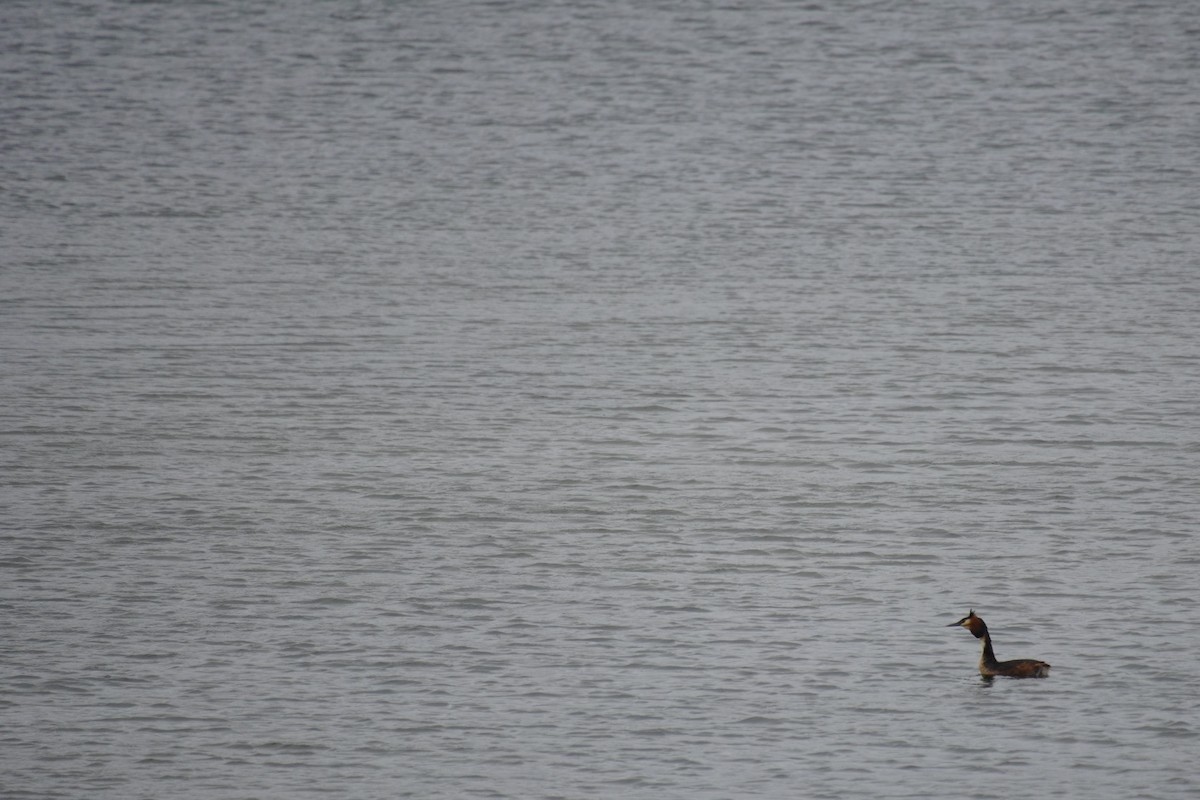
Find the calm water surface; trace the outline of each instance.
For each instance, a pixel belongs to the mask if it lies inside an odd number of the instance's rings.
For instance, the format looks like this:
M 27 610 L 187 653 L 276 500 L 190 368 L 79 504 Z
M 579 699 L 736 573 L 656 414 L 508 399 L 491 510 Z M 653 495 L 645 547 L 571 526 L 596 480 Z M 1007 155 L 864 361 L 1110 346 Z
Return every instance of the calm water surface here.
M 1186 2 L 626 3 L 579 2 L 142 3 L 25 1 L 0 7 L 0 692 L 0 788 L 5 798 L 849 798 L 1194 798 L 1200 790 L 1200 669 L 1195 662 L 1200 499 L 1200 18 Z M 950 624 L 973 607 L 989 621 L 1000 658 L 1039 657 L 1055 665 L 1050 680 L 980 682 L 976 641 Z

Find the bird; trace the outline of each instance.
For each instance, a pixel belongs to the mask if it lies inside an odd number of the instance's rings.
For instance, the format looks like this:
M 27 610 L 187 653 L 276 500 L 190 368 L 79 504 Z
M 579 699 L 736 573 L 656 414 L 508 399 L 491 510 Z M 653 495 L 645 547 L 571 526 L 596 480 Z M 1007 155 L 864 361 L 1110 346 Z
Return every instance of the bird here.
M 1017 659 L 1005 661 L 997 661 L 993 650 L 991 638 L 984 620 L 976 615 L 972 608 L 967 616 L 954 623 L 947 625 L 947 627 L 964 627 L 977 638 L 982 640 L 982 652 L 979 664 L 979 672 L 984 678 L 989 680 L 995 676 L 1004 676 L 1016 678 L 1047 678 L 1052 665 L 1036 659 Z

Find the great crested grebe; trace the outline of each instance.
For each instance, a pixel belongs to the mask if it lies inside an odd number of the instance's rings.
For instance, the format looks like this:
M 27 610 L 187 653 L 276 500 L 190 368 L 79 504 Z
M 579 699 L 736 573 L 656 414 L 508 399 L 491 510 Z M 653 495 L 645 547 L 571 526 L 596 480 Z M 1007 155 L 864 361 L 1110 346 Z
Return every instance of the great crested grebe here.
M 952 627 L 960 626 L 965 628 L 982 641 L 982 652 L 979 664 L 979 673 L 986 679 L 997 675 L 1018 678 L 1039 678 L 1048 677 L 1051 665 L 1035 659 L 1018 659 L 1006 661 L 996 661 L 986 623 L 971 610 L 967 616 L 958 621 L 947 626 Z

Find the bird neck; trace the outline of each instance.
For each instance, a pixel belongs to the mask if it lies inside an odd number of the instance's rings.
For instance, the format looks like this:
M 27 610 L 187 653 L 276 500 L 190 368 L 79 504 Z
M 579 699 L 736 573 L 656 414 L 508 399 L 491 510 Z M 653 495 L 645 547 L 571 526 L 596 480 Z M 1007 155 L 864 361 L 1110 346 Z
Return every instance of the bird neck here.
M 982 637 L 982 645 L 981 664 L 988 665 L 993 665 L 997 663 L 989 634 L 985 632 Z

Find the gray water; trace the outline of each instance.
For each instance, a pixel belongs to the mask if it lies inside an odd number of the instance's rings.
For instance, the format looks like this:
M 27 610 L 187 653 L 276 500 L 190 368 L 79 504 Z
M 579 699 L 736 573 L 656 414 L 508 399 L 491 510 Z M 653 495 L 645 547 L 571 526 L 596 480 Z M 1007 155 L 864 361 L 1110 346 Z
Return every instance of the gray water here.
M 1200 495 L 1200 18 L 1192 3 L 1109 0 L 772 3 L 468 2 L 25 2 L 0 5 L 0 642 L 0 795 L 17 798 L 1194 798 L 1200 790 L 1200 668 L 1196 665 Z M 972 607 L 989 621 L 1000 658 L 1039 657 L 1055 665 L 1047 681 L 979 680 L 977 641 L 951 624 Z

